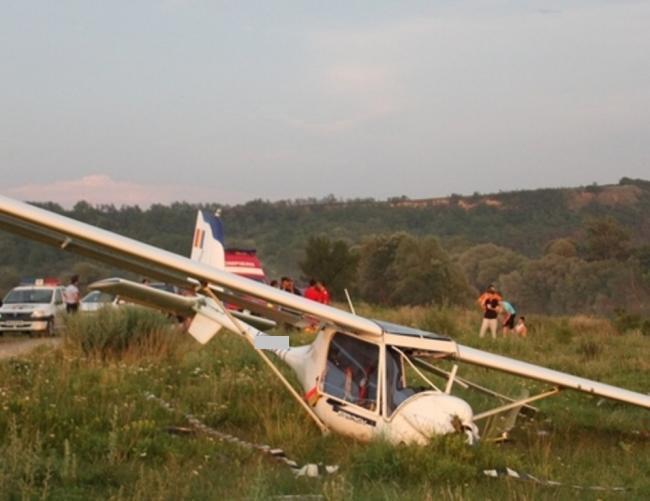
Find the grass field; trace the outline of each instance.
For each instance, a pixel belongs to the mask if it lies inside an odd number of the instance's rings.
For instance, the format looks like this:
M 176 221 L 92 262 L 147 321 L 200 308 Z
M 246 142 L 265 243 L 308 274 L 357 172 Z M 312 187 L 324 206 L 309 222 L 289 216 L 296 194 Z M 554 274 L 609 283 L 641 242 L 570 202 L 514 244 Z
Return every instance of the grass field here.
M 362 444 L 334 435 L 323 437 L 245 342 L 224 331 L 203 348 L 155 313 L 127 309 L 77 317 L 69 323 L 63 345 L 0 363 L 0 498 L 5 499 L 266 499 L 291 495 L 318 496 L 327 499 L 650 499 L 650 411 L 567 392 L 542 402 L 535 418 L 520 418 L 511 442 L 467 446 L 457 437 L 441 437 L 426 447 L 394 447 L 382 442 Z M 529 339 L 477 340 L 478 313 L 464 310 L 412 308 L 384 311 L 364 307 L 362 314 L 449 334 L 463 343 L 646 393 L 650 390 L 650 338 L 634 331 L 618 333 L 608 321 L 584 317 L 562 318 L 531 318 Z M 260 453 L 198 433 L 172 434 L 169 427 L 188 427 L 185 413 L 192 413 L 213 428 L 248 440 L 282 448 L 300 463 L 311 462 L 340 465 L 338 473 L 317 478 L 295 478 L 290 469 Z M 525 481 L 486 478 L 481 470 L 503 466 L 567 484 L 627 487 L 625 493 L 580 491 L 567 486 L 548 487 Z M 515 396 L 524 387 L 534 390 L 544 386 L 464 365 L 459 374 Z M 170 412 L 146 397 L 147 391 L 161 397 L 179 411 Z M 476 409 L 486 408 L 487 401 L 468 395 Z M 300 333 L 293 342 L 309 338 Z

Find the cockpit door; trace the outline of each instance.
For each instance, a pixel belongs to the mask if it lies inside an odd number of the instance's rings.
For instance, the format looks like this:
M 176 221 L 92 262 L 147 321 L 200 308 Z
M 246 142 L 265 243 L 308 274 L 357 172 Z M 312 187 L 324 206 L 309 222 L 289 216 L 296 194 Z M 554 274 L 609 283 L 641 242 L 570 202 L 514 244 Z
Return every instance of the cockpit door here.
M 403 356 L 389 345 L 384 347 L 385 353 L 385 373 L 384 396 L 385 407 L 384 414 L 388 420 L 400 404 L 416 393 L 414 389 L 407 387 L 405 374 Z
M 325 394 L 343 402 L 352 404 L 372 412 L 378 412 L 379 406 L 379 390 L 380 352 L 378 345 L 341 333 L 337 333 L 331 338 L 328 350 L 327 361 L 322 390 Z

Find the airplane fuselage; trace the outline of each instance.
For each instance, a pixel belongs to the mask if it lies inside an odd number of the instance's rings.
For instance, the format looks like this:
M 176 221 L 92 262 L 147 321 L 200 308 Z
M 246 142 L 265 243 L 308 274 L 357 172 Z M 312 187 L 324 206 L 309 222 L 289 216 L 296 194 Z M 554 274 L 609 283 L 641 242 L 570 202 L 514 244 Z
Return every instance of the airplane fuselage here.
M 464 433 L 471 443 L 478 438 L 478 430 L 473 421 L 473 411 L 466 401 L 438 390 L 415 391 L 405 386 L 404 367 L 394 363 L 395 358 L 381 336 L 352 336 L 331 328 L 320 331 L 311 345 L 291 348 L 277 353 L 295 372 L 305 392 L 305 398 L 312 406 L 317 416 L 333 431 L 363 441 L 369 441 L 380 436 L 394 443 L 414 443 L 426 444 L 432 436 L 451 433 Z M 398 370 L 392 375 L 391 368 Z

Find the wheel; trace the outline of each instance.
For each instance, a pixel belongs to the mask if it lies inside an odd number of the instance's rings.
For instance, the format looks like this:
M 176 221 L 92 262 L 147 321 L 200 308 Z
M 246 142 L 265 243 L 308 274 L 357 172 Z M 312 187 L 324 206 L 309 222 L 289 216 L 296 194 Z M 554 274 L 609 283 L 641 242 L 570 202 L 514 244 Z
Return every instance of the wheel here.
M 53 337 L 55 334 L 54 324 L 54 320 L 52 319 L 47 321 L 47 323 L 46 328 L 44 332 L 46 337 Z

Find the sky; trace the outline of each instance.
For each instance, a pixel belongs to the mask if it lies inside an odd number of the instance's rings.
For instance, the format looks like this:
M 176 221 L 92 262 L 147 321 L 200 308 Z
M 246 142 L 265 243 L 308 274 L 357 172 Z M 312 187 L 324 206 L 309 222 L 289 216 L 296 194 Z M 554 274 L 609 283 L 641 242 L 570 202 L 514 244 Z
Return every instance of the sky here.
M 616 182 L 623 176 L 650 179 L 650 1 L 604 0 L 475 0 L 403 1 L 367 0 L 327 1 L 114 0 L 110 2 L 0 0 L 0 194 L 27 200 L 52 200 L 69 207 L 82 198 L 92 203 L 147 204 L 177 200 L 234 204 L 256 199 L 272 200 L 333 195 L 341 198 L 406 196 L 415 198 Z

